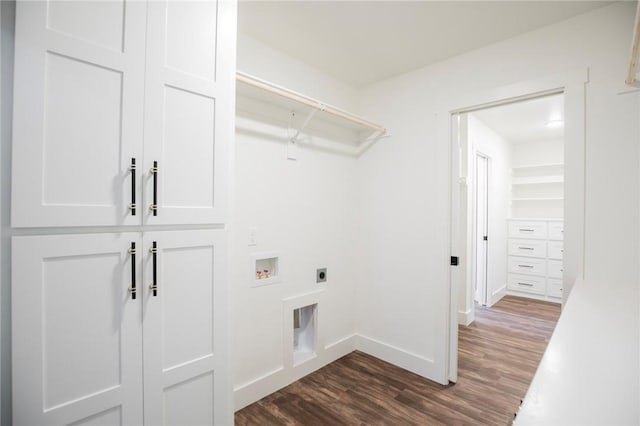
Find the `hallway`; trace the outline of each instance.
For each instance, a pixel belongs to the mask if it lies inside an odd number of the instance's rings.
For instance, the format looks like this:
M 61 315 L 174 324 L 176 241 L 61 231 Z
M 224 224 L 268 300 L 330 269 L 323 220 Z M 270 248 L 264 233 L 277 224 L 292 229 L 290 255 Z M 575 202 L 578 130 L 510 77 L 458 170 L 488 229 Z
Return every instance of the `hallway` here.
M 354 352 L 277 392 L 237 412 L 235 416 L 236 425 L 316 425 L 361 424 L 468 425 L 477 424 L 500 425 L 510 424 L 533 376 L 560 314 L 560 305 L 511 296 L 507 296 L 490 308 L 476 307 L 476 320 L 468 327 L 461 326 L 459 337 L 459 380 L 455 385 L 443 386 L 358 351 Z

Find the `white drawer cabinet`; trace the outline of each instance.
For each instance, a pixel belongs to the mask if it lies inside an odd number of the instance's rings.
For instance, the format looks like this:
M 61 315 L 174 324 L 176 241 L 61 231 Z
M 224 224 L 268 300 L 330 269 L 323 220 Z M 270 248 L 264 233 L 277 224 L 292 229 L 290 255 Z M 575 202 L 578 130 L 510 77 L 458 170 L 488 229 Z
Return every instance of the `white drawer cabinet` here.
M 547 223 L 543 221 L 509 221 L 509 230 L 508 234 L 510 238 L 544 239 L 547 239 Z
M 546 281 L 544 277 L 533 276 L 518 274 L 508 274 L 508 288 L 513 290 L 542 295 L 546 294 L 545 293 L 545 285 Z
M 562 260 L 563 258 L 563 244 L 562 242 L 554 241 L 550 241 L 546 244 L 548 244 L 548 250 L 547 248 L 548 258 L 551 259 Z
M 509 272 L 514 273 L 520 273 L 544 276 L 546 273 L 546 260 L 544 259 L 523 257 L 509 256 L 508 263 Z
M 554 260 L 548 260 L 547 269 L 548 267 L 548 276 L 551 278 L 562 279 L 563 273 L 563 263 L 562 261 Z
M 508 255 L 507 261 L 508 277 L 507 288 L 513 294 L 557 302 L 562 298 L 563 256 L 563 222 L 559 220 L 538 219 L 516 220 L 508 220 L 508 239 L 507 243 Z
M 547 294 L 552 297 L 562 298 L 563 285 L 562 280 L 558 279 L 549 278 L 547 281 Z
M 544 258 L 546 254 L 546 242 L 539 240 L 531 240 L 511 239 L 508 243 L 508 254 L 514 256 L 518 256 L 535 257 Z
M 548 227 L 548 238 L 551 240 L 563 240 L 564 238 L 564 227 L 563 222 L 549 222 Z

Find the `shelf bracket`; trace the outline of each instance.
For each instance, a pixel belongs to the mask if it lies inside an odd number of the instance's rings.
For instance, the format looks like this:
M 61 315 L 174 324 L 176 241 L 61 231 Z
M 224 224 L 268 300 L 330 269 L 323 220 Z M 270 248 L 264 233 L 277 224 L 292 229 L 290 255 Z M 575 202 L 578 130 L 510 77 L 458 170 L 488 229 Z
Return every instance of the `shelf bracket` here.
M 369 149 L 370 146 L 374 144 L 379 140 L 390 136 L 384 129 L 384 131 L 376 131 L 374 135 L 367 138 L 362 141 L 359 145 L 358 151 L 358 155 L 360 155 Z
M 324 109 L 325 105 L 321 105 L 319 109 L 315 109 L 310 112 L 306 118 L 302 125 L 299 129 L 297 129 L 296 133 L 291 139 L 298 141 L 297 140 L 297 139 L 301 133 L 308 125 L 311 121 L 315 114 L 319 111 L 325 110 Z M 296 114 L 292 112 L 291 115 L 291 122 L 293 122 L 293 118 Z
M 288 138 L 287 155 L 287 159 L 296 160 L 297 154 L 297 150 L 298 138 L 311 121 L 316 113 L 323 110 L 325 106 L 321 104 L 318 109 L 314 109 L 308 114 L 301 127 L 295 130 L 296 134 Z M 295 117 L 295 112 L 291 111 L 289 119 L 289 134 L 293 129 L 293 124 Z

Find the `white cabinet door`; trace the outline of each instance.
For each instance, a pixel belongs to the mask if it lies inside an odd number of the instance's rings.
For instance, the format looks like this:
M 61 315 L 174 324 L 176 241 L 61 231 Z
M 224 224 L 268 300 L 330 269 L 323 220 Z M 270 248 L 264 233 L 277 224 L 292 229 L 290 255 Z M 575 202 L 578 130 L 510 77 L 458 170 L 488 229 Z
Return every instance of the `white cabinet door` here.
M 12 226 L 19 227 L 79 226 L 139 224 L 141 215 L 133 216 L 129 208 L 132 198 L 132 174 L 129 169 L 132 158 L 142 161 L 146 3 L 137 1 L 18 1 L 16 14 L 13 165 L 12 176 Z
M 228 358 L 227 309 L 228 303 L 225 264 L 225 243 L 223 231 L 215 230 L 199 230 L 195 231 L 162 231 L 145 233 L 143 237 L 145 289 L 144 302 L 144 331 L 145 423 L 153 425 L 194 425 L 233 424 Z M 153 253 L 149 251 L 156 243 L 155 265 Z
M 224 223 L 226 213 L 228 152 L 233 136 L 235 81 L 235 3 L 228 1 L 165 1 L 157 0 L 148 4 L 144 148 L 145 152 L 145 219 L 147 224 L 191 224 Z
M 89 424 L 138 425 L 142 423 L 142 350 L 141 297 L 134 299 L 129 291 L 133 273 L 139 282 L 140 270 L 132 272 L 132 255 L 128 250 L 132 242 L 139 246 L 139 233 L 105 234 L 13 237 L 12 259 L 13 401 L 13 420 L 15 425 L 82 425 Z

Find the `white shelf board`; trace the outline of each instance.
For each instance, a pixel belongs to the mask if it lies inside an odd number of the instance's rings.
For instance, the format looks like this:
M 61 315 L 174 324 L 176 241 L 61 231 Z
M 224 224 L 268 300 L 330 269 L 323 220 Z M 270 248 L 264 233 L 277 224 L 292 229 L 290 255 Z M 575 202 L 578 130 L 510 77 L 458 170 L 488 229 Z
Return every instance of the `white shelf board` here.
M 524 217 L 510 217 L 505 220 L 510 221 L 552 221 L 554 222 L 563 221 L 563 217 L 528 217 L 522 216 Z
M 526 165 L 520 166 L 516 166 L 512 167 L 512 170 L 516 171 L 517 170 L 523 170 L 540 169 L 556 167 L 564 167 L 564 163 L 543 163 L 541 164 Z
M 560 175 L 550 175 L 548 176 L 538 176 L 518 177 L 514 177 L 512 181 L 512 185 L 530 185 L 545 184 L 564 183 L 564 176 Z
M 565 199 L 562 197 L 532 197 L 530 198 L 512 198 L 511 201 L 522 202 L 526 202 L 545 201 L 561 201 Z
M 303 117 L 315 110 L 317 111 L 313 119 L 319 119 L 341 127 L 356 131 L 385 134 L 387 130 L 382 126 L 359 116 L 297 92 L 239 71 L 237 75 L 237 84 L 236 88 L 238 96 L 244 96 L 264 102 L 290 112 L 295 112 Z

